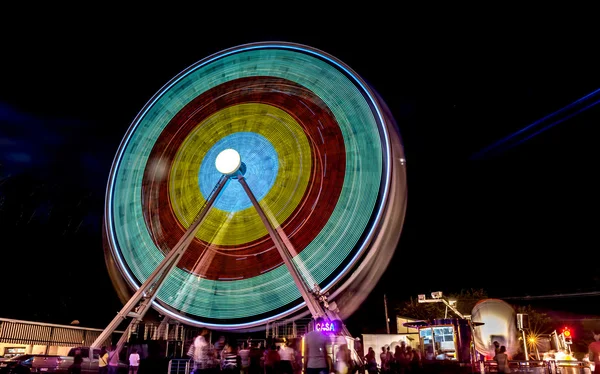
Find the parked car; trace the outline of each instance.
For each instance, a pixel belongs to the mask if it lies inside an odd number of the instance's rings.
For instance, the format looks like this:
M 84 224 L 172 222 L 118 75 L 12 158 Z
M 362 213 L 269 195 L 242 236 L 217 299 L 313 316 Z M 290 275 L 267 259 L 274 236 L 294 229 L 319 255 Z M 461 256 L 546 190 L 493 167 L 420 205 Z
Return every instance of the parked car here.
M 81 365 L 81 374 L 97 374 L 98 370 L 98 364 L 100 349 L 98 348 L 93 349 L 89 347 L 75 347 L 70 349 L 68 355 L 64 356 L 40 357 L 34 357 L 31 368 L 31 373 L 63 374 L 67 374 L 69 366 L 73 364 L 75 355 L 79 353 L 82 357 L 83 361 Z M 118 373 L 121 374 L 126 374 L 129 368 L 127 363 L 119 362 Z
M 0 361 L 0 374 L 28 374 L 31 372 L 31 368 L 34 357 L 38 356 L 43 357 L 56 357 L 52 355 L 36 354 L 23 354 L 15 356 Z

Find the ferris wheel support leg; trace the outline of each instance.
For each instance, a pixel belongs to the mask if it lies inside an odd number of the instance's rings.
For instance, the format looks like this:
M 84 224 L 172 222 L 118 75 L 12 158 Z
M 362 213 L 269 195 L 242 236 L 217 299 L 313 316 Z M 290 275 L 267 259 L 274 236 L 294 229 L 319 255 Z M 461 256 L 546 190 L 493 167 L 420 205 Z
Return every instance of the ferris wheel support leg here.
M 237 178 L 239 182 L 248 196 L 256 210 L 274 243 L 294 281 L 310 311 L 313 317 L 322 316 L 326 315 L 324 310 L 317 300 L 312 296 L 310 290 L 304 281 L 293 263 L 291 254 L 267 217 L 264 212 L 253 193 L 246 182 L 244 176 L 240 173 L 238 173 Z
M 123 321 L 126 317 L 134 317 L 119 340 L 117 347 L 117 355 L 128 337 L 130 331 L 142 320 L 152 303 L 163 282 L 185 252 L 193 240 L 202 222 L 225 186 L 230 179 L 226 176 L 222 176 L 213 190 L 209 198 L 198 214 L 195 219 L 178 242 L 134 294 L 109 324 L 92 344 L 91 347 L 98 348 L 107 340 Z

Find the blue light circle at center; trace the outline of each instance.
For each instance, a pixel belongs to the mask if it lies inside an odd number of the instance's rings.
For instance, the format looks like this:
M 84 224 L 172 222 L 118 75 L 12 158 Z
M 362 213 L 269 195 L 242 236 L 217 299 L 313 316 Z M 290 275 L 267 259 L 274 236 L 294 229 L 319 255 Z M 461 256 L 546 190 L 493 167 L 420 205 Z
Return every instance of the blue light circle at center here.
M 198 178 L 199 187 L 203 197 L 207 200 L 222 175 L 216 168 L 215 163 L 217 157 L 223 150 L 231 148 L 237 151 L 240 155 L 242 163 L 246 166 L 244 177 L 250 189 L 258 201 L 265 197 L 272 187 L 278 174 L 279 165 L 277 152 L 273 146 L 266 138 L 259 134 L 250 132 L 239 132 L 227 136 L 219 140 L 214 146 L 209 149 L 200 167 Z M 215 208 L 232 213 L 252 207 L 252 203 L 238 181 L 234 179 L 227 184 L 214 204 Z

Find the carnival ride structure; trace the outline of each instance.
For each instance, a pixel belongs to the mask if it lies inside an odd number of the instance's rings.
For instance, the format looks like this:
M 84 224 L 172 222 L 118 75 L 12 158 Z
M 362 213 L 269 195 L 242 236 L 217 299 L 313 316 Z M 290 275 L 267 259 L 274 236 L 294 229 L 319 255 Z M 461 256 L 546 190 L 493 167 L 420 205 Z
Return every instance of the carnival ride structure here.
M 200 60 L 167 82 L 145 105 L 132 122 L 119 147 L 111 169 L 106 191 L 104 227 L 105 256 L 111 279 L 125 305 L 95 342 L 102 342 L 127 318 L 131 318 L 128 330 L 140 322 L 151 306 L 165 316 L 189 325 L 220 330 L 253 331 L 276 319 L 327 316 L 330 320 L 341 319 L 353 313 L 372 290 L 386 268 L 398 244 L 406 210 L 406 162 L 397 123 L 380 95 L 360 76 L 340 60 L 316 48 L 290 42 L 257 42 L 226 49 Z

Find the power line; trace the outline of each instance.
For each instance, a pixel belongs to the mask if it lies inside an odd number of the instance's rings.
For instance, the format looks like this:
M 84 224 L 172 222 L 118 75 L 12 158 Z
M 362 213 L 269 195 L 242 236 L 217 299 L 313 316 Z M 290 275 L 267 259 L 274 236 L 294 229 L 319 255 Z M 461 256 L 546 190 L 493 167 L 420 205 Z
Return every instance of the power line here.
M 600 291 L 594 291 L 590 292 L 567 293 L 555 294 L 546 295 L 526 296 L 519 296 L 501 297 L 498 299 L 508 300 L 506 299 L 518 300 L 522 300 L 545 299 L 562 298 L 583 297 L 596 296 L 600 296 Z

